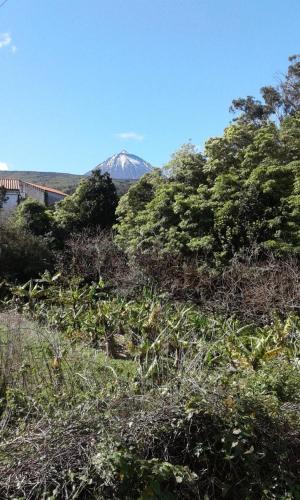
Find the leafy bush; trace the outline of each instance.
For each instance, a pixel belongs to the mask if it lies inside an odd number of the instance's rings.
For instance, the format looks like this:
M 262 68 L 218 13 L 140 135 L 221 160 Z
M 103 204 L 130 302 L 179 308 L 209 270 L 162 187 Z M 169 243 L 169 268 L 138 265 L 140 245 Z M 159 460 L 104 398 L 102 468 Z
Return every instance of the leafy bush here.
M 38 201 L 31 198 L 28 198 L 19 205 L 14 213 L 13 217 L 16 224 L 18 228 L 24 228 L 33 234 L 37 236 L 46 235 L 51 232 L 51 218 L 49 213 L 44 205 Z
M 0 278 L 4 278 L 10 281 L 18 280 L 23 281 L 27 279 L 38 277 L 40 273 L 44 272 L 46 269 L 53 270 L 54 258 L 51 249 L 51 243 L 46 239 L 41 237 L 35 236 L 24 228 L 20 227 L 16 227 L 10 223 L 0 225 Z

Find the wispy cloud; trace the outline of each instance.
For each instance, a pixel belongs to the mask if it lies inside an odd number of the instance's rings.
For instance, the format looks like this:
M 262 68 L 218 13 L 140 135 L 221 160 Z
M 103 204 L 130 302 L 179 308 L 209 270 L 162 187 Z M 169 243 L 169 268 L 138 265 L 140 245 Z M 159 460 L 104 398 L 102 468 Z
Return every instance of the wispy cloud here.
M 0 162 L 0 171 L 7 171 L 8 169 L 8 164 L 3 162 Z
M 143 141 L 144 137 L 144 135 L 134 132 L 122 132 L 117 134 L 116 134 L 119 139 L 127 140 L 142 141 Z
M 15 54 L 17 50 L 16 44 L 15 46 L 13 43 L 13 41 L 11 35 L 8 33 L 0 33 L 0 49 L 6 48 L 10 50 L 11 53 Z
M 12 38 L 10 34 L 8 33 L 1 33 L 0 36 L 0 49 L 4 48 L 5 47 L 10 46 L 12 42 Z

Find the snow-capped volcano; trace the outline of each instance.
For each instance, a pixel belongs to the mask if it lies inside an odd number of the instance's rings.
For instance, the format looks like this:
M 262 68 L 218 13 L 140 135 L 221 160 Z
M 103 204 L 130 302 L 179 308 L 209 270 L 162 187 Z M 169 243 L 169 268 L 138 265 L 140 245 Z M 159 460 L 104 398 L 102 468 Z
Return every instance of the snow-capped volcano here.
M 95 167 L 94 170 L 101 169 L 101 173 L 108 172 L 113 179 L 124 179 L 131 180 L 138 179 L 146 173 L 151 171 L 153 167 L 147 162 L 135 155 L 129 153 L 125 150 L 122 150 L 119 154 L 114 155 Z M 88 175 L 92 172 L 88 172 L 87 175 Z

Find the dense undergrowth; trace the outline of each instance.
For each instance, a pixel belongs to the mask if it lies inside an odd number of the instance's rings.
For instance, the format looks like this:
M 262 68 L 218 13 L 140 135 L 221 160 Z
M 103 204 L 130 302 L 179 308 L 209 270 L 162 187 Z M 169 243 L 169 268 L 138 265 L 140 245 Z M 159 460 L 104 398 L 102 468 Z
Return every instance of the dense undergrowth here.
M 134 300 L 108 294 L 103 283 L 88 285 L 75 278 L 67 287 L 61 276 L 44 275 L 40 280 L 11 288 L 11 298 L 2 304 L 5 310 L 1 316 L 1 401 L 0 494 L 1 498 L 141 498 L 145 499 L 200 498 L 299 498 L 300 422 L 299 319 L 292 314 L 283 319 L 275 316 L 269 325 L 245 324 L 236 319 L 203 314 L 196 305 L 169 301 L 165 295 L 145 290 Z

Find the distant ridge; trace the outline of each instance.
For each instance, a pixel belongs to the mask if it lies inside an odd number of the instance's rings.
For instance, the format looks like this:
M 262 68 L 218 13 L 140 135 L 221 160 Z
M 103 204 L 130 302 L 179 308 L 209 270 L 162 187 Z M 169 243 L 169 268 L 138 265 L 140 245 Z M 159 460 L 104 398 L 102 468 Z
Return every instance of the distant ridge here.
M 87 178 L 83 175 L 79 175 L 67 173 L 55 172 L 22 171 L 0 171 L 0 177 L 3 176 L 13 179 L 19 179 L 23 181 L 46 186 L 62 191 L 68 194 L 73 194 L 81 179 Z M 123 180 L 113 179 L 115 185 L 119 196 L 123 195 L 129 188 L 132 182 Z
M 153 168 L 150 163 L 135 155 L 127 152 L 126 150 L 123 150 L 119 153 L 114 155 L 103 162 L 96 166 L 93 170 L 97 170 L 100 169 L 102 173 L 108 172 L 113 179 L 132 180 L 137 180 L 146 173 L 151 171 Z M 91 171 L 86 174 L 86 175 L 90 175 Z
M 84 176 L 75 174 L 56 172 L 49 172 L 27 171 L 5 171 L 5 177 L 16 179 L 20 179 L 26 182 L 47 186 L 56 189 L 69 193 L 73 192 L 81 180 Z

